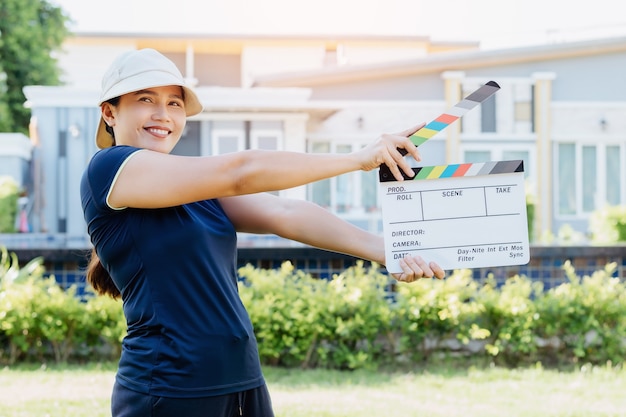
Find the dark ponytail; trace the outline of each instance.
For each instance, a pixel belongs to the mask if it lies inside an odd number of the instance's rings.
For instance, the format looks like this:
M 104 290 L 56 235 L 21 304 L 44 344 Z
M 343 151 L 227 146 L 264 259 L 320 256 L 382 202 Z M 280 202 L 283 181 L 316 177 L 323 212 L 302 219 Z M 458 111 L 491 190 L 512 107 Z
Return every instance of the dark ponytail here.
M 108 295 L 114 299 L 118 299 L 121 295 L 118 289 L 115 285 L 107 270 L 103 266 L 94 248 L 92 250 L 90 259 L 86 273 L 86 279 L 87 281 L 99 295 Z M 115 138 L 113 128 L 107 124 L 105 126 L 106 130 L 111 136 L 113 141 L 113 145 L 115 145 Z M 114 106 L 118 105 L 121 97 L 116 97 L 106 101 Z
M 91 257 L 87 268 L 86 277 L 87 281 L 99 295 L 107 295 L 117 300 L 121 295 L 118 289 L 115 285 L 107 270 L 103 266 L 94 248 L 92 250 Z

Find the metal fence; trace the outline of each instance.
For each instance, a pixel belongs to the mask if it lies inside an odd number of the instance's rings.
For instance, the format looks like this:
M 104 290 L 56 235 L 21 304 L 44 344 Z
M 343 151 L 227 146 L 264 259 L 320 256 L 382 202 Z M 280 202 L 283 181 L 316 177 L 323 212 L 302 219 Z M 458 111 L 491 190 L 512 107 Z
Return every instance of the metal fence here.
M 499 284 L 503 283 L 509 278 L 519 274 L 544 283 L 544 288 L 552 288 L 568 280 L 562 266 L 570 260 L 579 275 L 584 276 L 604 268 L 608 263 L 617 263 L 613 276 L 626 281 L 626 245 L 610 246 L 531 246 L 531 259 L 528 265 L 491 268 L 480 268 L 471 270 L 475 280 L 483 281 L 491 274 Z M 327 279 L 356 264 L 358 260 L 349 256 L 321 250 L 301 245 L 280 246 L 278 241 L 264 247 L 257 245 L 249 245 L 239 248 L 238 265 L 243 266 L 250 264 L 256 268 L 270 269 L 279 268 L 283 262 L 289 261 L 298 269 L 319 278 Z M 61 247 L 57 245 L 47 245 L 27 247 L 18 245 L 15 247 L 7 246 L 8 251 L 17 253 L 19 262 L 23 264 L 38 256 L 43 257 L 47 275 L 53 274 L 58 282 L 63 286 L 76 285 L 80 294 L 86 286 L 84 275 L 90 251 L 84 247 Z

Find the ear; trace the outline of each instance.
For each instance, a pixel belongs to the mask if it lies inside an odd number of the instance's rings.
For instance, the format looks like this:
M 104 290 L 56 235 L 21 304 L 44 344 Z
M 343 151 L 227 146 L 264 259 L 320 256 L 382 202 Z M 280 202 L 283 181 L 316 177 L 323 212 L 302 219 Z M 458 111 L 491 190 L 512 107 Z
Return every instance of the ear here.
M 115 108 L 111 103 L 105 102 L 101 104 L 101 112 L 102 118 L 108 126 L 113 127 L 115 124 Z

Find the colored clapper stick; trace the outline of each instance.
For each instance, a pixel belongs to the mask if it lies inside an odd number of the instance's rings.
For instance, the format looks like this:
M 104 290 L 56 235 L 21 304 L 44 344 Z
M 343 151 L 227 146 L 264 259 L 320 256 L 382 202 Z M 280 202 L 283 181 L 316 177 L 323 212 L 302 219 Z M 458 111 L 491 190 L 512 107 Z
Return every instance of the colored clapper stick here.
M 417 180 L 438 179 L 479 176 L 508 173 L 515 173 L 524 172 L 524 165 L 522 160 L 512 160 L 510 161 L 493 161 L 481 163 L 469 163 L 434 166 L 417 167 L 412 169 L 415 175 L 412 179 Z M 380 183 L 393 182 L 396 180 L 392 177 L 381 179 Z
M 469 111 L 482 103 L 498 91 L 500 87 L 495 81 L 490 81 L 480 87 L 447 111 L 420 129 L 411 136 L 409 138 L 415 146 L 419 146 L 434 136 L 439 132 L 464 115 Z M 381 181 L 387 180 L 393 176 L 386 165 L 381 165 L 379 174 Z M 407 151 L 403 149 L 399 149 L 402 155 L 406 155 Z

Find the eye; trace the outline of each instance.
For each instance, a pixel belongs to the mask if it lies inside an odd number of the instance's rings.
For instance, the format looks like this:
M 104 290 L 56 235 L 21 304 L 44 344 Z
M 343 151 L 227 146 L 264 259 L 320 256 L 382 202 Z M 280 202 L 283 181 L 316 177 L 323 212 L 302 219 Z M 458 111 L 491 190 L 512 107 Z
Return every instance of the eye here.
M 147 96 L 141 96 L 140 98 L 139 96 L 139 101 L 150 103 L 153 101 L 151 97 Z
M 182 101 L 176 100 L 174 100 L 170 102 L 171 107 L 172 106 L 179 107 L 184 107 L 184 103 Z

